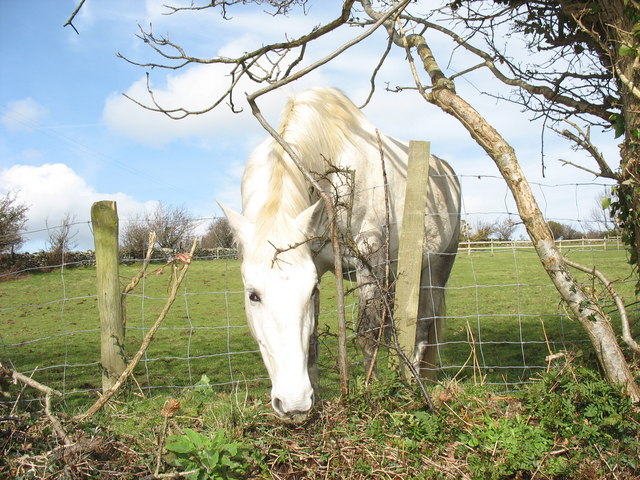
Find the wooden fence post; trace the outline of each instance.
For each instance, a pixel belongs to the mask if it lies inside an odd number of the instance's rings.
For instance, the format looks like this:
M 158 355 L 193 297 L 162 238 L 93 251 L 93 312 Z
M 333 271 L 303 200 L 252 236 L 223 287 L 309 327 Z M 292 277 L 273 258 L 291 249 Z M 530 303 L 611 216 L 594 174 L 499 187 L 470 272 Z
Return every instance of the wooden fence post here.
M 399 346 L 404 354 L 409 360 L 413 361 L 420 290 L 420 284 L 424 243 L 424 221 L 427 198 L 430 151 L 430 143 L 421 141 L 411 141 L 409 145 L 409 155 L 407 171 L 407 182 L 402 227 L 399 242 L 397 276 L 394 306 L 394 316 Z M 408 378 L 406 374 L 406 365 L 400 360 L 400 372 L 403 377 Z
M 112 201 L 100 201 L 93 204 L 91 210 L 91 216 L 94 236 L 96 265 L 96 287 L 101 329 L 101 349 L 102 383 L 103 392 L 109 390 L 116 382 L 126 367 L 126 362 L 124 350 L 124 341 L 125 337 L 119 276 L 118 221 L 116 202 Z

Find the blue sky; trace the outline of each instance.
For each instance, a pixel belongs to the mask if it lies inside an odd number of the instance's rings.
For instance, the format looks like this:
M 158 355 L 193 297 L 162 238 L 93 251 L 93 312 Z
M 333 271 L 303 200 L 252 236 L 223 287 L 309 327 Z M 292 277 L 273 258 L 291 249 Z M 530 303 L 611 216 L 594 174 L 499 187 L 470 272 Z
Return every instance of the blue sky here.
M 338 15 L 341 1 L 313 2 L 307 16 L 298 10 L 285 20 L 265 15 L 260 8 L 237 8 L 231 21 L 224 21 L 216 11 L 163 16 L 162 1 L 88 0 L 74 23 L 80 34 L 62 26 L 76 6 L 76 1 L 22 0 L 0 0 L 0 171 L 0 195 L 12 190 L 29 209 L 25 250 L 33 251 L 45 247 L 47 225 L 56 226 L 67 212 L 76 217 L 78 248 L 93 248 L 88 224 L 92 202 L 105 199 L 116 200 L 122 222 L 152 209 L 160 201 L 173 206 L 184 206 L 204 224 L 221 213 L 215 201 L 220 199 L 239 209 L 241 172 L 247 155 L 265 134 L 250 113 L 240 93 L 237 98 L 245 113 L 236 115 L 223 105 L 210 114 L 177 122 L 157 113 L 145 111 L 122 96 L 124 92 L 145 101 L 145 73 L 150 72 L 152 86 L 167 105 L 203 106 L 226 84 L 225 72 L 216 67 L 196 66 L 174 71 L 143 69 L 116 57 L 117 52 L 139 61 L 158 60 L 137 36 L 139 25 L 153 25 L 154 32 L 168 32 L 173 40 L 200 56 L 237 53 L 289 35 L 301 34 L 322 21 Z M 432 152 L 450 161 L 462 178 L 465 216 L 472 225 L 480 217 L 499 218 L 516 212 L 510 196 L 494 165 L 455 120 L 419 99 L 415 91 L 396 94 L 384 91 L 384 85 L 413 85 L 403 52 L 395 50 L 379 74 L 377 94 L 364 111 L 383 132 L 405 139 L 423 139 L 432 141 Z M 542 129 L 517 107 L 480 94 L 482 90 L 505 93 L 505 88 L 480 71 L 467 80 L 458 80 L 458 91 L 496 126 L 515 148 L 546 216 L 577 225 L 588 217 L 603 182 L 570 167 L 561 167 L 558 158 L 585 163 L 583 154 L 573 151 L 552 132 L 545 132 L 546 179 L 541 177 L 540 156 Z M 367 96 L 370 74 L 386 44 L 385 31 L 378 32 L 362 44 L 309 77 L 259 101 L 269 119 L 275 123 L 287 95 L 311 86 L 322 85 L 341 87 L 358 105 Z M 469 61 L 459 50 L 453 56 L 444 38 L 429 38 L 441 64 L 452 72 L 470 66 Z M 345 27 L 310 50 L 309 58 L 320 57 L 361 31 Z M 615 168 L 617 148 L 611 133 L 592 132 Z M 239 92 L 255 90 L 256 85 L 242 84 Z

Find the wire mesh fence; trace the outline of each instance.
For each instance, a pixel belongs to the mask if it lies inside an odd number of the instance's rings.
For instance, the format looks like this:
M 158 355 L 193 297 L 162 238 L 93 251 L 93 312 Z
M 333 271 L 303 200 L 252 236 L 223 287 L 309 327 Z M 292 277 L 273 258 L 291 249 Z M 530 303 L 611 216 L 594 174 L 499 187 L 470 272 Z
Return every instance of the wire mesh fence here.
M 470 242 L 463 239 L 447 289 L 447 313 L 445 335 L 437 341 L 441 379 L 462 379 L 512 386 L 527 382 L 539 371 L 548 367 L 548 357 L 567 351 L 581 351 L 590 356 L 590 345 L 580 327 L 565 310 L 531 246 L 526 240 Z M 89 253 L 63 252 L 60 264 L 28 267 L 0 274 L 0 358 L 2 362 L 64 393 L 67 397 L 91 395 L 100 388 L 100 334 L 95 289 L 95 271 Z M 240 262 L 234 252 L 198 255 L 193 263 L 175 304 L 134 373 L 134 390 L 143 393 L 204 385 L 230 390 L 240 382 L 267 388 L 268 376 L 244 319 L 243 301 L 244 293 L 239 271 Z M 170 274 L 160 269 L 165 260 L 157 259 L 152 271 L 126 299 L 126 354 L 132 356 L 165 302 Z M 606 274 L 629 304 L 634 304 L 634 286 L 624 247 L 617 238 L 605 239 L 563 240 L 563 252 L 576 261 L 599 268 Z M 333 280 L 322 281 L 319 326 L 321 350 L 320 364 L 322 383 L 327 390 L 337 383 L 335 305 Z M 351 289 L 346 301 L 350 330 L 350 358 L 353 374 L 363 374 L 356 346 L 357 290 Z M 582 280 L 598 293 L 614 323 L 617 317 L 615 309 L 598 284 L 585 275 Z M 123 284 L 136 273 L 141 264 L 133 260 L 120 267 Z M 467 200 L 462 217 L 469 222 L 483 212 L 472 211 Z M 592 225 L 584 218 L 577 215 L 574 221 L 588 230 Z M 514 216 L 506 204 L 501 215 Z M 632 318 L 634 332 L 639 330 L 635 313 Z

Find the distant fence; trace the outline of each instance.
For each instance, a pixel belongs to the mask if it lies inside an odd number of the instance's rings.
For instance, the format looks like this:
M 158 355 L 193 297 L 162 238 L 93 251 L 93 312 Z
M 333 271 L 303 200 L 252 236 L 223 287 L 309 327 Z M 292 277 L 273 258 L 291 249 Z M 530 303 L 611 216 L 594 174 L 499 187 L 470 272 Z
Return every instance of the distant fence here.
M 491 253 L 501 250 L 526 249 L 532 249 L 533 247 L 531 240 L 508 240 L 504 241 L 490 239 L 481 241 L 462 241 L 459 245 L 459 253 L 465 252 L 469 254 L 473 252 L 490 251 Z M 620 236 L 614 237 L 598 238 L 562 239 L 556 240 L 556 244 L 560 251 L 566 250 L 585 249 L 620 250 L 625 248 Z
M 95 265 L 95 257 L 93 249 L 85 251 L 79 251 L 65 252 L 63 261 L 52 261 L 52 255 L 45 251 L 0 255 L 0 273 L 12 270 L 16 271 L 59 267 L 62 262 L 66 267 Z M 461 241 L 459 245 L 459 253 L 490 252 L 519 249 L 532 249 L 533 245 L 530 240 L 512 240 L 502 241 L 490 239 L 482 241 Z M 600 250 L 621 250 L 625 248 L 624 244 L 619 236 L 604 238 L 587 238 L 564 240 L 556 240 L 556 244 L 561 251 L 582 249 L 583 250 L 595 249 Z M 195 256 L 201 259 L 212 259 L 237 258 L 239 252 L 234 248 L 219 248 L 197 248 Z M 179 252 L 169 249 L 160 249 L 153 252 L 153 259 L 157 261 L 167 260 Z M 121 263 L 127 263 L 136 262 L 140 260 L 129 256 L 121 256 Z
M 0 255 L 0 274 L 8 272 L 19 273 L 23 271 L 61 267 L 62 263 L 67 269 L 76 266 L 95 266 L 95 253 L 92 249 L 85 251 L 76 251 L 64 252 L 64 256 L 59 253 L 55 255 L 49 252 L 44 251 L 9 254 Z M 217 248 L 197 248 L 196 257 L 203 259 L 220 259 L 237 257 L 237 249 L 219 247 Z M 167 261 L 180 252 L 170 249 L 158 249 L 153 251 L 152 261 Z M 121 255 L 120 259 L 121 263 L 134 263 L 142 260 L 131 256 Z

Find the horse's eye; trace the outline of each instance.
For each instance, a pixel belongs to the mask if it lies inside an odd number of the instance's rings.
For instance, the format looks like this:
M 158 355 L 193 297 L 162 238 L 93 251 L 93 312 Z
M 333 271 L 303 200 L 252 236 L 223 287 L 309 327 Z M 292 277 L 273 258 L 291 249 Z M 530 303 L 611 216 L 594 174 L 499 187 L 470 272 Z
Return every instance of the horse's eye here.
M 249 295 L 249 300 L 256 303 L 261 301 L 261 299 L 259 295 L 255 292 L 251 292 Z

